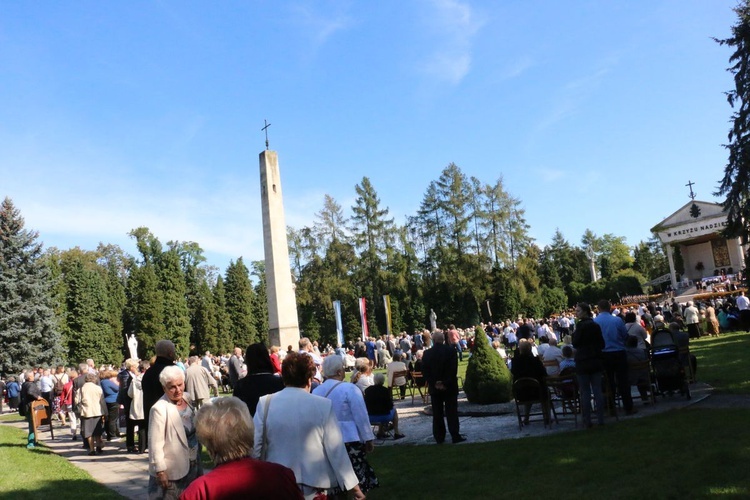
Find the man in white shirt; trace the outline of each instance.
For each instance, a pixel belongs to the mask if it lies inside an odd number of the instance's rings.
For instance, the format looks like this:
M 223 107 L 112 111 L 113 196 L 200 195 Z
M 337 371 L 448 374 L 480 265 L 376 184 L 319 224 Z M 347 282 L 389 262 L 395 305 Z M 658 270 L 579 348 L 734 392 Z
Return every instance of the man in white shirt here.
M 562 337 L 570 333 L 570 321 L 565 314 L 564 314 L 559 317 L 558 321 L 559 329 L 560 327 L 560 332 Z
M 213 373 L 213 360 L 209 351 L 206 351 L 204 356 L 202 359 L 201 363 L 204 368 L 210 373 Z
M 739 296 L 736 299 L 736 304 L 739 310 L 741 311 L 750 309 L 750 299 L 748 299 L 745 295 L 744 291 L 741 291 Z
M 736 305 L 740 312 L 740 323 L 739 325 L 742 330 L 746 330 L 750 329 L 750 300 L 745 295 L 744 291 L 741 291 L 739 296 L 736 299 Z
M 387 369 L 387 377 L 389 388 L 396 386 L 400 387 L 400 397 L 402 400 L 405 398 L 407 381 L 405 377 L 396 377 L 394 380 L 394 373 L 403 371 L 407 371 L 407 367 L 404 361 L 406 360 L 406 354 L 402 353 L 400 359 L 397 359 L 388 364 Z
M 558 362 L 558 366 L 545 366 L 548 375 L 556 375 L 560 373 L 559 364 L 563 359 L 562 351 L 557 345 L 557 339 L 550 339 L 549 344 L 542 356 L 544 362 L 555 360 Z

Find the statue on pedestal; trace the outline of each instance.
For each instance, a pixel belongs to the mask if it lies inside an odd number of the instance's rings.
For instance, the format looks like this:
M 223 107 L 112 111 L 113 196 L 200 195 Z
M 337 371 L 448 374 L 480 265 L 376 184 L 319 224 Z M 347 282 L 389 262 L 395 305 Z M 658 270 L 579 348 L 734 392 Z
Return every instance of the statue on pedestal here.
M 130 358 L 137 360 L 139 359 L 137 352 L 138 342 L 133 333 L 128 338 L 127 342 L 130 355 Z
M 430 321 L 430 328 L 431 332 L 434 332 L 437 328 L 436 326 L 437 316 L 433 309 L 431 309 L 430 316 L 429 315 Z

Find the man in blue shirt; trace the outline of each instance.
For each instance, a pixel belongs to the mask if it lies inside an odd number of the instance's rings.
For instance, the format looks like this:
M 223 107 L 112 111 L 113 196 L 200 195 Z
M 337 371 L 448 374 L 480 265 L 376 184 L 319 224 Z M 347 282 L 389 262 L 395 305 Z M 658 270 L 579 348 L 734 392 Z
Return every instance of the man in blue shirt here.
M 600 326 L 605 344 L 602 354 L 602 358 L 609 388 L 608 395 L 609 399 L 608 403 L 612 415 L 615 413 L 614 388 L 616 387 L 622 398 L 626 414 L 630 415 L 636 413 L 632 401 L 628 370 L 627 354 L 625 344 L 628 334 L 624 323 L 622 319 L 611 314 L 611 303 L 606 300 L 599 300 L 598 305 L 599 313 L 594 321 Z

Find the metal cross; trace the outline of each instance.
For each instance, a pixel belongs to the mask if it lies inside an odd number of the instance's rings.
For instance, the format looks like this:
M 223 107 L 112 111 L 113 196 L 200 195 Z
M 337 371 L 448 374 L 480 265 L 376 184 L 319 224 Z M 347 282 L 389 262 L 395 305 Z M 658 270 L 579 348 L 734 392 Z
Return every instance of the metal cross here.
M 271 123 L 268 123 L 267 120 L 264 120 L 264 122 L 265 126 L 260 130 L 265 132 L 265 144 L 267 151 L 269 148 L 269 143 L 267 130 L 271 125 Z
M 690 188 L 690 193 L 689 197 L 694 201 L 696 196 L 697 195 L 693 192 L 692 187 L 695 184 L 691 182 L 693 181 L 689 181 L 688 184 L 684 185 Z

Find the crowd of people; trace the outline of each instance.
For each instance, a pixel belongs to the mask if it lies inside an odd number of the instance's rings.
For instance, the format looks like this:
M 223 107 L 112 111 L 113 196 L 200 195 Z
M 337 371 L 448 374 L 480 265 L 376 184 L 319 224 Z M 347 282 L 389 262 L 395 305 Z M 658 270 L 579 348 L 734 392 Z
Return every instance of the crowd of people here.
M 431 397 L 434 440 L 442 444 L 449 435 L 453 443 L 463 442 L 457 411 L 457 366 L 464 353 L 470 357 L 475 345 L 477 329 L 444 328 L 368 338 L 347 347 L 326 347 L 322 353 L 317 343 L 302 337 L 297 349 L 289 345 L 285 351 L 258 343 L 221 357 L 207 353 L 182 360 L 177 357 L 174 344 L 167 339 L 157 342 L 152 360 L 126 359 L 121 367 L 96 366 L 92 358 L 74 368 L 34 368 L 0 381 L 1 388 L 11 410 L 25 414 L 29 423 L 28 448 L 37 446 L 28 406 L 37 399 L 49 402 L 49 416 L 70 430 L 72 440 L 81 439 L 86 453 L 93 455 L 104 453 L 105 442 L 120 441 L 123 426 L 127 453 L 149 453 L 149 498 L 206 498 L 207 493 L 277 497 L 279 491 L 288 492 L 288 497 L 320 498 L 322 494 L 360 498 L 378 485 L 377 475 L 366 459 L 378 439 L 386 439 L 390 430 L 394 439 L 401 439 L 393 397 L 404 399 L 407 385 L 415 382 L 426 387 Z M 580 389 L 582 418 L 586 426 L 604 423 L 605 411 L 616 411 L 612 400 L 619 392 L 626 415 L 636 413 L 630 390 L 634 375 L 628 367 L 647 358 L 652 332 L 667 327 L 685 346 L 691 339 L 747 326 L 750 321 L 750 301 L 741 291 L 736 297 L 681 304 L 674 300 L 615 308 L 605 299 L 593 307 L 581 302 L 574 310 L 544 319 L 521 318 L 482 325 L 489 344 L 510 369 L 514 379 L 531 376 L 543 387 L 548 377 L 574 372 Z M 204 476 L 199 456 L 203 445 L 213 460 L 216 468 Z M 219 390 L 232 391 L 232 397 L 217 398 Z M 694 358 L 687 361 L 693 374 L 697 368 Z M 638 387 L 643 397 L 648 387 Z

